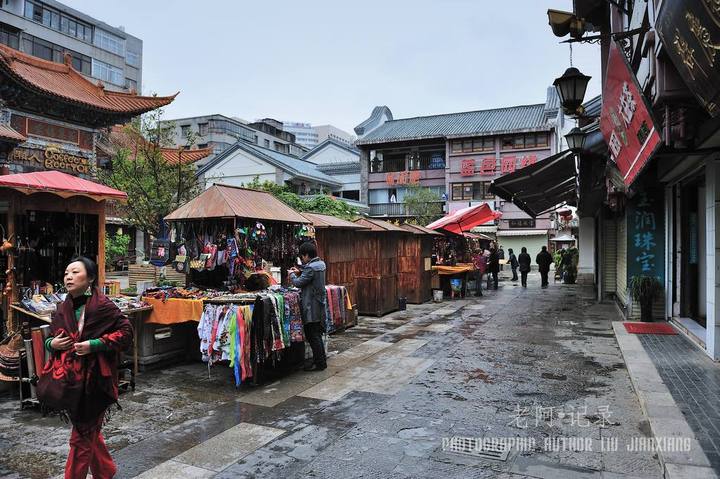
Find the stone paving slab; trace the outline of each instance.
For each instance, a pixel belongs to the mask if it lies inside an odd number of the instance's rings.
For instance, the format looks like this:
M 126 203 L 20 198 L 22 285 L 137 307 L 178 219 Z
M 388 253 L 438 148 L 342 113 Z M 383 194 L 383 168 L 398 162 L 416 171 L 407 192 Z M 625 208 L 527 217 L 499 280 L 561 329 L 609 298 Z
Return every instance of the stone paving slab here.
M 673 397 L 650 356 L 646 353 L 640 337 L 649 335 L 636 335 L 627 332 L 622 322 L 613 322 L 613 329 L 622 353 L 626 360 L 627 369 L 645 415 L 648 419 L 653 436 L 659 440 L 665 438 L 688 439 L 690 446 L 690 451 L 675 451 L 658 448 L 658 456 L 664 467 L 666 478 L 717 477 L 703 448 Z
M 137 476 L 136 479 L 159 479 L 163 478 L 192 479 L 208 479 L 215 476 L 217 472 L 193 466 L 170 460 Z

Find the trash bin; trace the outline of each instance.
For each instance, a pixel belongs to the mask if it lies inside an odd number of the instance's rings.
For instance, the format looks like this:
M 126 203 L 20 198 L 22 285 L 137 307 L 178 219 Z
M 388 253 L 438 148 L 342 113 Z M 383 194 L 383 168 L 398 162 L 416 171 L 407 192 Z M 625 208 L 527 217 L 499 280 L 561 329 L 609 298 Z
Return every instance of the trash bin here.
M 399 300 L 399 310 L 401 311 L 405 311 L 407 308 L 407 298 L 405 297 L 400 297 Z
M 443 290 L 439 289 L 435 289 L 437 290 L 433 290 L 433 301 L 438 303 L 443 301 Z

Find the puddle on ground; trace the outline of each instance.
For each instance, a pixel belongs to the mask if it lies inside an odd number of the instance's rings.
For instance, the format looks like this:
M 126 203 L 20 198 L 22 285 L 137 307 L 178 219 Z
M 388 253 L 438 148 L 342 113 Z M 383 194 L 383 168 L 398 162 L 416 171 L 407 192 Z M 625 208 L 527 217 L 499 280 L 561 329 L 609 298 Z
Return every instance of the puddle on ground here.
M 542 378 L 556 380 L 563 381 L 567 380 L 567 376 L 563 374 L 557 374 L 545 372 L 545 373 L 540 374 Z

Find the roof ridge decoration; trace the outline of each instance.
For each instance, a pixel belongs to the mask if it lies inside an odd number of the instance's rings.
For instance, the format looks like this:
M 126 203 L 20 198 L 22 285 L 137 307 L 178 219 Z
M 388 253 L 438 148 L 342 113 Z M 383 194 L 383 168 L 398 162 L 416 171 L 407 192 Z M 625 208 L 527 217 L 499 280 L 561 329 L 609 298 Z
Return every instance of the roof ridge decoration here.
M 112 113 L 137 115 L 166 105 L 172 102 L 179 92 L 171 96 L 142 96 L 124 92 L 115 92 L 93 83 L 72 67 L 64 63 L 57 63 L 35 57 L 11 48 L 5 45 L 0 44 L 0 69 L 18 83 L 29 89 L 42 94 L 58 98 L 70 103 L 81 105 L 85 107 Z

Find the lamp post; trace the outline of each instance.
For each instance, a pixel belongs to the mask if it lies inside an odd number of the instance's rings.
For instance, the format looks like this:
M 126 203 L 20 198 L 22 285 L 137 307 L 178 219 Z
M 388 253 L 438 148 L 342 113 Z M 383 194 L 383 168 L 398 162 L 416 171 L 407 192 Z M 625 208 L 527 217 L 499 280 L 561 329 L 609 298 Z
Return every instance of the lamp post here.
M 584 147 L 586 136 L 585 132 L 580 128 L 576 126 L 567 134 L 564 136 L 567 142 L 568 148 L 572 151 L 576 153 L 581 151 Z
M 581 107 L 586 92 L 587 86 L 591 77 L 583 74 L 576 68 L 570 66 L 561 77 L 555 79 L 553 83 L 557 91 L 563 108 L 568 115 L 576 115 Z

